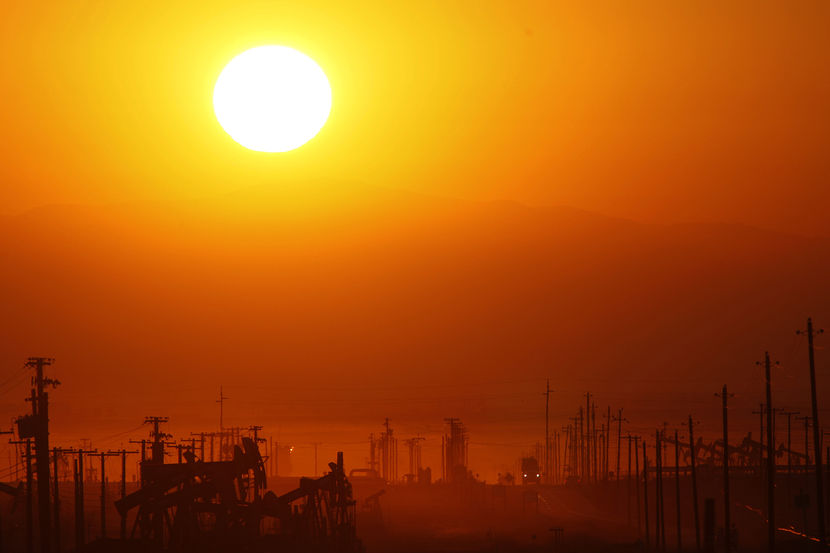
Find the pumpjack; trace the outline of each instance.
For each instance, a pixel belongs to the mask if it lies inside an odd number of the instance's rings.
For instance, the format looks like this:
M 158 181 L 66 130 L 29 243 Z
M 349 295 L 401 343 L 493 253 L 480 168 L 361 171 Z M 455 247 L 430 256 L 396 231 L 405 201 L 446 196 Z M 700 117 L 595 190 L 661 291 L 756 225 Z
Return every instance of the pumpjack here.
M 260 552 L 307 551 L 343 553 L 357 553 L 363 550 L 355 531 L 355 505 L 351 485 L 344 472 L 342 452 L 338 452 L 336 463 L 329 463 L 330 472 L 319 478 L 301 478 L 299 488 L 279 496 L 270 491 L 265 492 L 267 483 L 263 460 L 253 440 L 243 437 L 241 445 L 234 446 L 233 459 L 226 461 L 208 462 L 198 459 L 192 450 L 184 454 L 184 462 L 172 464 L 145 462 L 141 465 L 141 488 L 114 503 L 120 514 L 125 517 L 132 509 L 137 509 L 131 540 L 145 550 L 189 553 L 240 551 Z

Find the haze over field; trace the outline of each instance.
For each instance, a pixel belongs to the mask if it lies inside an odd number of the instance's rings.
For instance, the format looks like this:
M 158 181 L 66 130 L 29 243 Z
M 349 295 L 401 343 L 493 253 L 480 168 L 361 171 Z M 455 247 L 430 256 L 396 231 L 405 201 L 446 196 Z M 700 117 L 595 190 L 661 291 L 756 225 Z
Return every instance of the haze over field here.
M 563 425 L 585 390 L 612 404 L 625 404 L 628 417 L 639 426 L 681 421 L 692 404 L 698 416 L 717 417 L 718 402 L 711 396 L 725 378 L 737 394 L 736 421 L 752 425 L 749 413 L 761 395 L 762 377 L 755 364 L 767 347 L 783 365 L 776 379 L 782 404 L 802 405 L 807 397 L 804 341 L 793 334 L 807 314 L 830 321 L 830 296 L 823 291 L 830 274 L 829 241 L 727 224 L 642 224 L 568 208 L 536 208 L 508 202 L 470 202 L 345 183 L 318 183 L 253 188 L 200 201 L 94 207 L 54 206 L 3 218 L 0 241 L 7 270 L 0 275 L 6 314 L 1 323 L 2 363 L 15 367 L 29 352 L 46 350 L 58 359 L 63 386 L 55 394 L 55 432 L 79 439 L 93 420 L 104 437 L 137 426 L 143 416 L 161 410 L 181 429 L 215 425 L 218 414 L 215 398 L 221 383 L 230 397 L 225 421 L 254 419 L 290 439 L 309 441 L 308 433 L 346 445 L 356 464 L 365 457 L 364 434 L 389 416 L 401 432 L 438 435 L 445 415 L 462 417 L 480 448 L 507 443 L 530 446 L 541 434 L 544 378 L 552 378 L 554 426 Z M 485 475 L 513 460 L 501 447 L 470 461 Z M 18 393 L 4 394 L 2 411 L 11 418 L 26 388 L 21 379 Z M 822 390 L 829 360 L 819 351 Z

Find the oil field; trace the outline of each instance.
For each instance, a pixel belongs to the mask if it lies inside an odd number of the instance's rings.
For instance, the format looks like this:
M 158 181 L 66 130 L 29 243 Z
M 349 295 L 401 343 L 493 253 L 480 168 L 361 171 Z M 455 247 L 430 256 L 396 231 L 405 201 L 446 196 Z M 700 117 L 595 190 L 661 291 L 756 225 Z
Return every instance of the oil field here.
M 320 469 L 314 444 L 314 475 L 298 478 L 289 476 L 293 447 L 267 438 L 262 425 L 224 426 L 225 391 L 218 390 L 219 427 L 175 436 L 167 431 L 168 416 L 145 416 L 142 431 L 126 437 L 127 448 L 99 450 L 92 444 L 56 444 L 49 432 L 49 404 L 60 401 L 59 365 L 49 358 L 30 357 L 18 372 L 31 376 L 29 412 L 19 416 L 7 432 L 13 450 L 3 471 L 0 535 L 2 550 L 50 553 L 62 551 L 274 551 L 662 551 L 802 551 L 826 549 L 828 471 L 816 389 L 814 338 L 822 333 L 809 319 L 798 335 L 806 338 L 809 406 L 804 415 L 774 402 L 773 363 L 767 353 L 758 364 L 764 375 L 765 396 L 758 409 L 758 434 L 729 422 L 731 395 L 726 384 L 715 395 L 721 405 L 722 421 L 699 421 L 691 413 L 686 421 L 666 422 L 649 432 L 632 432 L 625 406 L 604 406 L 589 391 L 567 419 L 550 418 L 551 387 L 548 380 L 538 406 L 544 409 L 544 435 L 529 451 L 516 450 L 515 470 L 499 473 L 494 483 L 480 479 L 474 470 L 488 459 L 470 459 L 470 432 L 459 418 L 444 418 L 440 447 L 440 472 L 424 465 L 421 450 L 426 437 L 412 436 L 400 441 L 387 417 L 381 431 L 369 433 L 367 455 L 348 466 L 341 451 Z
M 0 553 L 830 553 L 830 24 L 830 1 L 349 0 L 10 0 L 0 20 Z

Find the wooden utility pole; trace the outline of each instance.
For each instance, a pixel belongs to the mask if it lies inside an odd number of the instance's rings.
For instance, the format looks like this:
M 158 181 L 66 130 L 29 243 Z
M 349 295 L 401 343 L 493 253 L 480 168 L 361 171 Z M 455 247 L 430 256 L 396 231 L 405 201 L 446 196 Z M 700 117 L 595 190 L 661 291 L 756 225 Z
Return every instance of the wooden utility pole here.
M 638 482 L 636 481 L 639 477 L 639 444 L 640 436 L 634 436 L 635 468 L 635 477 L 636 487 L 635 485 L 636 495 L 637 518 L 638 530 L 638 536 L 641 535 L 642 526 L 641 521 L 641 508 L 640 487 Z M 644 458 L 644 464 L 645 462 L 645 456 Z
M 86 543 L 85 536 L 86 525 L 85 524 L 84 497 L 84 472 L 83 457 L 86 452 L 82 449 L 76 450 L 77 456 L 75 463 L 75 532 L 76 550 L 81 550 Z
M 591 482 L 591 405 L 590 400 L 591 396 L 590 392 L 586 392 L 586 398 L 585 417 L 586 421 L 585 426 L 585 452 L 583 456 L 586 468 L 585 471 L 585 478 L 586 482 Z
M 693 509 L 695 529 L 696 545 L 696 549 L 698 553 L 701 551 L 700 528 L 699 514 L 698 495 L 696 471 L 696 453 L 697 455 L 696 445 L 694 440 L 692 416 L 690 414 L 688 419 L 689 433 L 689 438 L 691 457 L 691 477 L 693 497 Z
M 764 420 L 765 408 L 764 403 L 759 403 L 759 410 L 755 411 L 752 411 L 752 414 L 759 414 L 759 428 L 760 428 L 758 440 L 760 444 L 759 455 L 759 470 L 763 464 L 763 451 L 765 447 L 764 440 Z
M 206 462 L 205 453 L 205 448 L 206 438 L 209 434 L 204 432 L 195 433 L 191 432 L 191 436 L 198 436 L 198 440 L 200 444 L 200 450 L 199 459 Z M 195 438 L 194 440 L 194 454 L 195 452 Z
M 546 379 L 545 402 L 545 433 L 544 464 L 544 472 L 545 480 L 550 484 L 550 446 L 549 423 L 549 405 L 550 391 L 549 379 Z
M 107 484 L 105 468 L 105 461 L 106 457 L 111 456 L 118 455 L 118 453 L 110 453 L 101 451 L 103 452 L 88 452 L 88 455 L 100 457 L 100 526 L 100 536 L 102 540 L 106 539 L 106 496 Z
M 610 446 L 611 426 L 612 418 L 610 404 L 607 408 L 604 447 L 603 480 L 607 481 L 609 476 L 609 458 Z
M 621 447 L 621 430 L 622 422 L 625 420 L 622 415 L 623 409 L 619 407 L 617 416 L 614 418 L 614 422 L 618 422 L 618 432 L 617 449 L 616 470 L 615 475 L 616 473 L 617 488 L 619 488 L 620 475 Z M 630 469 L 630 442 L 629 444 L 629 471 Z
M 826 545 L 825 513 L 821 443 L 821 429 L 819 425 L 815 370 L 814 347 L 813 341 L 814 335 L 823 333 L 823 328 L 814 331 L 811 318 L 807 318 L 807 332 L 797 331 L 799 334 L 806 333 L 808 340 L 809 372 L 810 372 L 812 416 L 813 430 L 815 475 L 816 483 L 816 502 L 818 513 L 818 537 L 820 545 Z
M 782 412 L 787 418 L 787 462 L 788 484 L 789 487 L 789 477 L 791 476 L 792 468 L 792 460 L 791 419 L 792 415 L 796 415 L 800 413 L 797 411 L 786 411 L 786 410 Z
M 19 444 L 25 444 L 25 459 L 26 481 L 25 510 L 25 526 L 26 548 L 27 553 L 33 553 L 34 549 L 34 516 L 33 509 L 34 505 L 33 492 L 33 470 L 31 460 L 32 456 L 31 439 L 25 439 L 27 440 L 10 443 Z
M 120 494 L 120 498 L 123 499 L 126 497 L 126 456 L 129 454 L 137 454 L 139 451 L 129 451 L 123 448 L 119 450 L 112 450 L 107 453 L 109 455 L 121 457 L 121 473 Z M 127 536 L 127 522 L 126 513 L 121 515 L 120 532 L 120 539 L 125 540 Z
M 677 540 L 678 553 L 682 551 L 681 524 L 681 513 L 680 490 L 679 452 L 679 438 L 678 431 L 675 430 L 674 442 L 675 464 L 675 468 L 676 516 Z
M 659 519 L 659 531 L 660 539 L 659 546 L 661 550 L 665 552 L 666 548 L 665 519 L 664 497 L 663 476 L 663 441 L 662 432 L 658 430 L 656 438 L 657 443 L 656 460 L 657 480 Z
M 599 482 L 599 471 L 603 469 L 597 462 L 599 458 L 599 452 L 601 451 L 598 446 L 599 442 L 599 437 L 597 433 L 597 403 L 591 403 L 591 425 L 592 429 L 591 438 L 591 461 L 593 465 L 591 468 L 591 472 L 594 476 L 594 482 Z
M 220 384 L 220 393 L 219 397 L 216 401 L 220 406 L 220 421 L 219 428 L 220 426 L 220 431 L 224 430 L 224 401 L 231 398 L 224 396 L 223 392 L 223 388 Z M 221 452 L 220 455 L 221 458 Z
M 775 505 L 774 498 L 775 476 L 775 451 L 773 433 L 773 424 L 772 420 L 773 412 L 773 408 L 771 400 L 771 370 L 769 353 L 765 352 L 764 362 L 765 374 L 766 402 L 767 424 L 767 455 L 766 464 L 767 472 L 768 540 L 768 552 L 773 553 L 775 548 L 775 534 L 776 530 L 775 521 Z
M 56 387 L 61 383 L 56 380 L 44 376 L 44 367 L 51 365 L 54 360 L 50 358 L 40 357 L 30 357 L 24 366 L 35 370 L 31 400 L 32 404 L 32 425 L 30 435 L 21 433 L 21 437 L 33 437 L 35 446 L 38 495 L 38 521 L 40 533 L 40 553 L 51 553 L 51 521 L 50 496 L 52 492 L 50 480 L 50 466 L 48 393 L 44 390 L 47 386 Z
M 648 508 L 648 464 L 646 444 L 644 439 L 642 444 L 643 462 L 643 487 L 644 507 L 643 511 L 644 513 L 645 527 L 646 549 L 649 549 L 650 543 L 649 517 Z M 659 544 L 659 539 L 655 542 Z
M 58 474 L 58 461 L 60 456 L 66 454 L 75 454 L 77 450 L 71 449 L 53 448 L 53 465 L 54 479 L 53 502 L 53 534 L 54 550 L 58 553 L 61 551 L 61 528 L 60 505 L 60 492 Z
M 150 461 L 154 464 L 164 464 L 164 451 L 165 439 L 173 436 L 160 430 L 160 424 L 169 422 L 168 417 L 150 416 L 152 417 L 145 417 L 144 424 L 153 424 L 153 429 L 151 432 L 151 436 L 153 439 L 151 449 L 151 457 Z
M 627 511 L 627 522 L 629 529 L 632 525 L 631 514 L 631 471 L 632 467 L 631 446 L 632 437 L 630 433 L 626 437 L 628 447 L 627 449 L 628 457 L 626 485 Z
M 58 465 L 59 455 L 61 451 L 59 448 L 53 448 L 53 497 L 52 501 L 53 511 L 53 532 L 52 536 L 54 545 L 54 549 L 56 553 L 60 553 L 61 546 L 60 510 L 60 494 L 58 474 Z
M 728 431 L 728 397 L 727 386 L 723 385 L 721 394 L 714 394 L 722 399 L 723 440 L 723 477 L 724 481 L 723 485 L 724 495 L 724 546 L 727 553 L 731 552 L 731 517 L 730 519 L 731 505 L 729 483 L 729 454 Z

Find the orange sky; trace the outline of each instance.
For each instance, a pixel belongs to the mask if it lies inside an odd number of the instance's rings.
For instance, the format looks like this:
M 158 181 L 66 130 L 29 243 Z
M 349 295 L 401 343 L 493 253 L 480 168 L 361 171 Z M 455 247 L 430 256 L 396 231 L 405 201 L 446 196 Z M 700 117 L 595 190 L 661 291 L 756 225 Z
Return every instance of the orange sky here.
M 642 2 L 617 3 L 427 2 L 206 2 L 43 2 L 5 6 L 0 31 L 3 146 L 0 150 L 0 304 L 0 417 L 5 421 L 25 410 L 26 378 L 14 371 L 31 354 L 57 357 L 54 427 L 59 440 L 110 437 L 113 447 L 148 414 L 171 415 L 176 433 L 209 428 L 216 423 L 214 396 L 222 383 L 231 395 L 230 424 L 264 423 L 267 433 L 304 443 L 323 441 L 325 456 L 342 446 L 356 466 L 364 459 L 366 434 L 389 415 L 402 436 L 428 435 L 427 461 L 436 470 L 442 417 L 461 416 L 475 438 L 475 469 L 490 476 L 511 467 L 521 448 L 540 438 L 543 380 L 555 381 L 554 428 L 560 428 L 591 389 L 602 406 L 624 407 L 635 431 L 680 421 L 693 409 L 705 434 L 717 430 L 718 405 L 711 394 L 726 381 L 736 390 L 736 414 L 749 430 L 762 388 L 754 363 L 768 348 L 784 365 L 776 392 L 789 408 L 805 408 L 804 348 L 792 332 L 810 315 L 830 326 L 830 242 L 827 146 L 830 142 L 830 5 L 820 1 L 794 4 Z M 317 138 L 285 155 L 251 152 L 233 142 L 214 120 L 211 87 L 226 62 L 249 47 L 271 43 L 292 46 L 314 58 L 327 74 L 333 90 L 332 116 Z M 830 394 L 829 359 L 819 351 L 821 394 Z M 824 236 L 814 240 L 740 226 Z
M 826 235 L 829 231 L 824 214 L 830 202 L 826 148 L 830 134 L 830 34 L 830 6 L 821 1 L 792 4 L 639 2 L 599 4 L 538 2 L 205 2 L 58 2 L 10 4 L 0 24 L 4 144 L 0 156 L 0 207 L 3 213 L 52 202 L 105 202 L 144 198 L 169 199 L 231 190 L 242 185 L 315 179 L 358 181 L 471 199 L 498 198 L 550 205 L 564 204 L 641 220 L 725 220 Z M 316 59 L 330 78 L 335 100 L 330 120 L 316 139 L 294 153 L 271 155 L 248 151 L 232 142 L 214 120 L 211 103 L 212 84 L 226 62 L 246 48 L 267 43 L 289 44 Z

